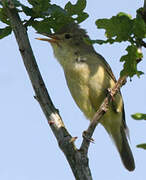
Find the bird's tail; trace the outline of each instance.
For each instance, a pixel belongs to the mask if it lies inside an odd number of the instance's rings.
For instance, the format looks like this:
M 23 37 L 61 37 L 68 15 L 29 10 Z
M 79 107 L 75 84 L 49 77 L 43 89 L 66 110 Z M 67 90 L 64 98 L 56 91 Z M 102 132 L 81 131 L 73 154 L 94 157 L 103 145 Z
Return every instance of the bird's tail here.
M 115 134 L 112 134 L 112 137 L 114 141 L 120 155 L 122 161 L 127 170 L 132 171 L 135 169 L 135 164 L 133 156 L 126 136 L 126 133 L 123 127 L 121 127 L 120 132 L 119 134 L 119 132 Z

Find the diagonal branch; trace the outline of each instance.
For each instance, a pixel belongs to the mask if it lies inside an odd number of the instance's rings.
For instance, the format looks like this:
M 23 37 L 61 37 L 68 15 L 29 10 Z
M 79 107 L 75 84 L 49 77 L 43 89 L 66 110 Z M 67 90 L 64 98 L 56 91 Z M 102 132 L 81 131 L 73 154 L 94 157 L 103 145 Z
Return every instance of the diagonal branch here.
M 89 147 L 91 141 L 90 141 L 96 127 L 100 120 L 103 115 L 107 112 L 109 103 L 111 102 L 113 98 L 117 93 L 120 89 L 123 84 L 125 84 L 125 83 L 127 76 L 123 76 L 122 78 L 121 76 L 115 85 L 111 90 L 110 88 L 110 91 L 106 98 L 104 100 L 97 112 L 95 114 L 92 121 L 91 121 L 89 126 L 87 130 L 83 133 L 83 140 L 81 145 L 80 150 L 85 152 L 87 155 Z

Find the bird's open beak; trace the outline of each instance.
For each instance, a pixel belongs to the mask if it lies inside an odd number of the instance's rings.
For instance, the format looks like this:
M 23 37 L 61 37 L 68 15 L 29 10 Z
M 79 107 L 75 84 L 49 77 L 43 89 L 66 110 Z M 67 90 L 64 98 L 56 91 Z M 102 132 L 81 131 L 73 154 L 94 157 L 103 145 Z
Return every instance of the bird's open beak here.
M 50 43 L 58 43 L 58 42 L 60 39 L 54 35 L 45 35 L 49 38 L 35 38 L 38 40 L 46 41 Z

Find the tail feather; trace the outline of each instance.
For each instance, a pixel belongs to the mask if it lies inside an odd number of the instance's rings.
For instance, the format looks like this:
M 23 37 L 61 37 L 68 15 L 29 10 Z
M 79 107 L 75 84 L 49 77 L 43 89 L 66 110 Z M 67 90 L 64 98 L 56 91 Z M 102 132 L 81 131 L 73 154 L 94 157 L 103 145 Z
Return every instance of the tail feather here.
M 121 138 L 122 136 L 121 148 L 118 148 L 121 159 L 124 165 L 129 171 L 133 171 L 135 168 L 135 164 L 133 156 L 130 148 L 128 142 L 126 135 L 126 134 L 123 128 L 121 128 Z
M 110 134 L 117 148 L 120 155 L 122 161 L 124 165 L 127 170 L 132 171 L 135 169 L 135 164 L 133 156 L 126 136 L 126 133 L 123 127 L 122 128 L 121 126 L 120 131 L 115 132 L 115 130 L 112 134 L 111 132 Z

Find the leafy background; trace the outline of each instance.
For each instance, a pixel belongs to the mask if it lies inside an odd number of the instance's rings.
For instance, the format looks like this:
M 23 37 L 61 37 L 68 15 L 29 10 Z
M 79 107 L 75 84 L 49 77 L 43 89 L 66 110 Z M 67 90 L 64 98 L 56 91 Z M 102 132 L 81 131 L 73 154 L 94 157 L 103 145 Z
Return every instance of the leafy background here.
M 58 148 L 56 141 L 51 132 L 37 102 L 33 99 L 33 92 L 19 54 L 18 48 L 13 35 L 4 38 L 0 41 L 1 53 L 0 69 L 1 91 L 0 97 L 1 101 L 0 142 L 1 142 L 0 157 L 1 161 L 0 166 L 0 179 L 7 180 L 27 179 L 46 180 L 50 177 L 52 179 L 74 179 L 71 171 L 62 153 Z M 92 145 L 89 152 L 90 164 L 94 179 L 116 179 L 120 180 L 127 179 L 137 180 L 138 178 L 142 180 L 145 179 L 145 166 L 146 160 L 145 151 L 136 148 L 136 144 L 146 142 L 145 135 L 146 123 L 135 121 L 131 118 L 131 114 L 138 112 L 145 112 L 146 103 L 144 98 L 146 90 L 145 84 L 146 80 L 145 75 L 142 75 L 140 79 L 134 76 L 131 83 L 129 80 L 125 87 L 121 88 L 125 104 L 126 115 L 126 119 L 129 126 L 131 138 L 131 144 L 136 162 L 136 170 L 132 173 L 127 172 L 123 167 L 115 148 L 103 128 L 99 126 L 94 133 L 95 145 Z M 55 104 L 59 109 L 62 116 L 67 127 L 73 136 L 78 136 L 77 144 L 81 143 L 81 132 L 86 129 L 88 123 L 80 111 L 76 106 L 71 97 L 67 88 L 62 70 L 54 58 L 49 44 L 34 40 L 39 36 L 32 28 L 28 28 L 29 36 L 36 57 L 41 71 L 47 85 L 52 98 Z M 96 30 L 95 21 L 102 18 L 110 18 L 121 12 L 125 12 L 135 18 L 136 14 L 135 10 L 144 5 L 143 1 L 135 2 L 131 0 L 127 1 L 120 1 L 112 0 L 108 2 L 105 0 L 97 2 L 88 1 L 86 11 L 90 16 L 81 26 L 85 28 L 92 39 L 106 39 L 104 35 L 104 30 Z M 119 62 L 121 56 L 127 53 L 124 49 L 130 44 L 125 42 L 121 44 L 117 43 L 110 45 L 95 45 L 96 50 L 104 56 L 111 66 L 118 79 L 123 64 Z M 67 0 L 59 1 L 55 0 L 50 2 L 63 6 L 68 2 Z M 145 72 L 145 60 L 138 65 L 139 70 Z M 5 34 L 7 35 L 11 30 L 8 26 L 3 33 L 0 30 L 0 34 Z M 38 26 L 37 21 L 33 25 L 39 31 L 43 28 Z M 28 13 L 33 13 L 28 8 L 22 7 Z M 44 21 L 45 26 L 45 30 L 48 31 L 48 24 Z M 66 8 L 71 8 L 70 3 Z M 35 12 L 39 9 L 36 5 Z M 20 1 L 26 5 L 26 1 Z M 78 18 L 78 22 L 84 19 Z M 1 23 L 0 28 L 5 27 Z M 84 14 L 85 19 L 88 14 Z M 59 8 L 57 5 L 53 8 Z M 59 23 L 63 23 L 61 19 Z M 72 3 L 77 2 L 72 0 Z M 57 28 L 54 23 L 54 28 Z

